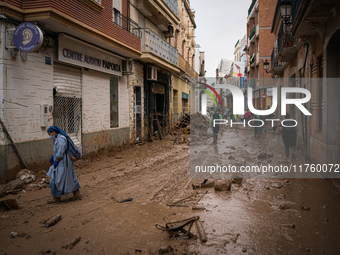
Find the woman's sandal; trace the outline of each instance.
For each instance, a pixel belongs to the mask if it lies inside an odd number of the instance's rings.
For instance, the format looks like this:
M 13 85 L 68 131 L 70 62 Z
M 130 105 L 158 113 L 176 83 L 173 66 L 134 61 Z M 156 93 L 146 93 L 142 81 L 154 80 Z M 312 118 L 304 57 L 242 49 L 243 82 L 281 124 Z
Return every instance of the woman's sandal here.
M 76 192 L 75 190 L 73 197 L 72 196 L 71 201 L 75 201 L 82 198 L 81 194 L 79 190 L 77 190 Z

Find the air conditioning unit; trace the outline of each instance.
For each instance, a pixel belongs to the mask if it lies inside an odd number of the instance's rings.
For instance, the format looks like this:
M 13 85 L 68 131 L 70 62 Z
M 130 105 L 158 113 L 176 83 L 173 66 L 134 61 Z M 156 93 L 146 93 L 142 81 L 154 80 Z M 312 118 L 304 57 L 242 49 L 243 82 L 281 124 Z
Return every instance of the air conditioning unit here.
M 157 68 L 153 66 L 148 66 L 147 69 L 147 80 L 153 81 L 157 81 Z
M 128 75 L 132 74 L 132 64 L 131 60 L 123 60 L 122 63 L 122 74 L 124 75 Z
M 169 37 L 174 37 L 175 30 L 173 26 L 172 25 L 168 25 L 168 29 L 165 33 L 166 36 Z

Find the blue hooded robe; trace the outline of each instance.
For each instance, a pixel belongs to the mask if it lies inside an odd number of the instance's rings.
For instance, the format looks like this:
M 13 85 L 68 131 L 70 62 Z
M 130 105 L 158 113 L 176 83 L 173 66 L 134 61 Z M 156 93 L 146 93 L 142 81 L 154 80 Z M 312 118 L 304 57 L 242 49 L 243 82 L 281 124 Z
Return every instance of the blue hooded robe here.
M 74 164 L 73 163 L 66 151 L 68 148 L 68 141 L 66 137 L 59 132 L 54 142 L 53 155 L 53 159 L 61 158 L 57 167 L 51 166 L 47 174 L 51 178 L 49 186 L 51 189 L 51 193 L 56 197 L 61 197 L 62 195 L 66 195 L 71 193 L 79 189 L 80 187 L 75 170 Z

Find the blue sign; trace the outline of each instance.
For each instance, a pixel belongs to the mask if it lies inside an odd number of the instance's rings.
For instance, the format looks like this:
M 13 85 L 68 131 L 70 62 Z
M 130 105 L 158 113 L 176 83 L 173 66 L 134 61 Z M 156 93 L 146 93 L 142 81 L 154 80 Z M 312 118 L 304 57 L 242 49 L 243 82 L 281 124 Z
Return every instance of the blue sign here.
M 51 61 L 52 63 L 51 58 L 51 57 L 49 53 L 48 52 L 45 56 L 45 64 L 47 65 L 51 65 Z
M 244 77 L 240 77 L 240 88 L 244 88 Z
M 189 95 L 186 93 L 182 92 L 182 98 L 185 99 L 189 99 Z
M 31 23 L 27 22 L 19 25 L 15 30 L 13 34 L 13 40 L 14 44 L 18 50 L 25 52 L 33 52 L 37 50 L 41 47 L 43 40 L 43 36 L 42 32 L 39 27 L 38 27 Z

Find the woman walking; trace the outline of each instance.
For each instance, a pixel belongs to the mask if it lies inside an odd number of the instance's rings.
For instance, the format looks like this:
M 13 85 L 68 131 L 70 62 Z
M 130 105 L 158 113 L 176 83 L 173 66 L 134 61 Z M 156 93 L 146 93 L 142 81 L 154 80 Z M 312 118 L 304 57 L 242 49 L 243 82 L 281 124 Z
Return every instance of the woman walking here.
M 78 199 L 81 197 L 79 189 L 80 187 L 75 170 L 74 165 L 67 151 L 71 143 L 75 147 L 72 140 L 70 138 L 65 132 L 64 130 L 56 126 L 52 126 L 47 129 L 48 137 L 54 140 L 53 156 L 50 159 L 50 163 L 53 164 L 50 168 L 47 174 L 51 179 L 49 186 L 51 188 L 51 192 L 53 196 L 53 199 L 48 201 L 50 203 L 61 202 L 61 196 L 73 193 L 72 201 Z
M 287 160 L 289 157 L 289 153 L 290 147 L 292 150 L 292 160 L 296 159 L 295 158 L 295 154 L 297 137 L 297 131 L 295 126 L 294 128 L 295 121 L 291 120 L 289 120 L 284 123 L 286 123 L 286 127 L 283 127 L 282 125 L 282 137 L 284 142 L 285 148 L 285 155 Z M 285 117 L 286 120 L 291 118 L 288 112 Z

